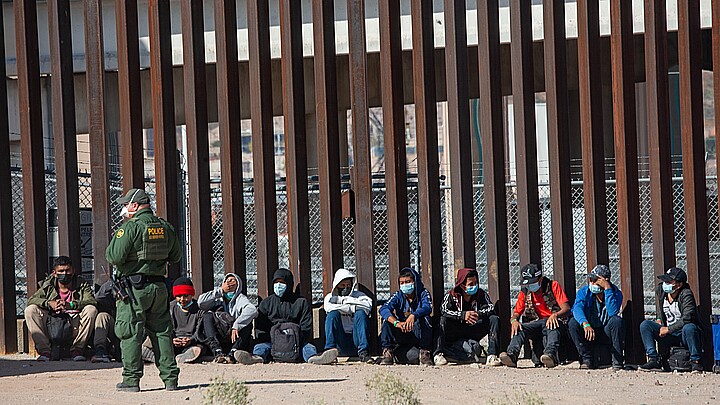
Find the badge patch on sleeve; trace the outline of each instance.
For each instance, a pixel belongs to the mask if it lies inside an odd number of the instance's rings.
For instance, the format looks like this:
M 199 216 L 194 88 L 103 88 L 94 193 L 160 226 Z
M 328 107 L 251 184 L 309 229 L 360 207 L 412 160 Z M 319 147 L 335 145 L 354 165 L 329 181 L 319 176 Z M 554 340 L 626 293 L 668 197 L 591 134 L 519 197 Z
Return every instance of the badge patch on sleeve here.
M 123 237 L 125 232 L 122 228 L 118 230 L 116 234 L 116 238 L 121 238 Z

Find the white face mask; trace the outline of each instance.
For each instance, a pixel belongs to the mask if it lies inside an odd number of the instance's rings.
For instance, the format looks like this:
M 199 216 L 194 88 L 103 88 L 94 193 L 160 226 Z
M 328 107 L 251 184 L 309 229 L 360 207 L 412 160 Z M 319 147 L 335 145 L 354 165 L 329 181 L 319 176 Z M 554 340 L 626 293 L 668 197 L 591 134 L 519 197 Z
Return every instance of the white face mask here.
M 123 206 L 123 207 L 120 214 L 121 214 L 122 217 L 129 218 L 129 213 L 127 207 L 128 206 Z

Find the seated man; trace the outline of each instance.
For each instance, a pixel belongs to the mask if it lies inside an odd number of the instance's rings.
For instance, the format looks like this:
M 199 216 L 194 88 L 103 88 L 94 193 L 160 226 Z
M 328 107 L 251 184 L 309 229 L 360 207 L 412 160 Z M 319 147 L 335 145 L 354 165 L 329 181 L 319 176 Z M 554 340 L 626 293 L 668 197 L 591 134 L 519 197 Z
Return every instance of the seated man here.
M 108 280 L 100 286 L 95 295 L 98 313 L 95 321 L 93 345 L 95 352 L 91 359 L 93 363 L 98 362 L 102 362 L 106 363 L 110 362 L 110 354 L 113 353 L 114 358 L 119 361 L 120 359 L 119 339 L 114 335 L 114 327 L 116 311 L 115 300 L 116 300 L 112 280 Z
M 235 273 L 229 273 L 224 276 L 223 283 L 211 291 L 202 294 L 198 300 L 200 308 L 209 312 L 205 313 L 202 320 L 205 343 L 210 347 L 216 363 L 227 363 L 238 362 L 244 364 L 250 364 L 254 363 L 249 352 L 251 347 L 252 323 L 259 313 L 255 307 L 242 292 L 242 281 Z
M 88 338 L 94 327 L 95 319 L 97 315 L 96 302 L 90 285 L 75 275 L 74 269 L 70 258 L 66 256 L 60 256 L 54 260 L 53 273 L 40 283 L 38 290 L 29 298 L 27 307 L 25 311 L 25 318 L 30 335 L 34 341 L 36 350 L 39 354 L 37 361 L 60 360 L 61 354 L 61 348 L 55 344 L 51 345 L 51 341 L 47 325 L 52 316 L 69 317 L 72 327 L 72 344 L 70 348 L 70 357 L 75 361 L 85 361 L 84 351 Z
M 339 349 L 340 353 L 346 356 L 358 356 L 361 362 L 368 362 L 372 360 L 368 351 L 368 327 L 369 315 L 373 304 L 372 299 L 362 292 L 357 290 L 355 274 L 341 267 L 335 272 L 332 292 L 326 295 L 324 302 L 324 309 L 327 314 L 325 325 L 325 333 L 326 339 L 325 350 L 332 349 Z
M 696 300 L 692 291 L 687 283 L 687 275 L 685 271 L 676 267 L 672 267 L 658 277 L 663 282 L 656 288 L 656 309 L 658 316 L 657 321 L 645 320 L 640 324 L 640 332 L 648 360 L 646 364 L 639 366 L 642 371 L 654 371 L 669 370 L 667 363 L 667 357 L 672 346 L 681 346 L 687 348 L 690 353 L 691 369 L 695 374 L 704 371 L 701 363 L 702 345 L 701 325 L 698 316 Z M 660 354 L 656 349 L 656 341 Z
M 288 269 L 280 268 L 273 274 L 273 293 L 259 303 L 258 310 L 258 316 L 255 322 L 257 344 L 253 347 L 253 360 L 267 362 L 271 359 L 271 353 L 282 354 L 285 361 L 297 361 L 301 359 L 308 363 L 315 364 L 330 364 L 337 358 L 338 350 L 333 348 L 325 351 L 319 355 L 315 346 L 309 342 L 312 337 L 313 330 L 312 326 L 313 318 L 310 306 L 307 300 L 294 291 L 294 281 L 292 273 Z M 302 353 L 288 353 L 279 349 L 273 339 L 272 332 L 276 332 L 281 329 L 288 334 L 292 333 L 300 342 L 297 348 Z M 280 360 L 273 356 L 274 361 Z
M 611 274 L 609 267 L 601 264 L 596 266 L 588 276 L 588 285 L 581 288 L 577 293 L 576 299 L 572 309 L 573 316 L 568 323 L 569 332 L 578 351 L 581 369 L 588 369 L 595 368 L 600 365 L 596 361 L 600 353 L 595 352 L 595 348 L 611 346 L 612 366 L 615 371 L 624 369 L 623 344 L 623 321 L 619 314 L 623 301 L 622 292 L 613 284 L 609 281 Z
M 478 362 L 481 356 L 483 348 L 480 342 L 484 337 L 488 335 L 488 355 L 486 359 L 486 366 L 497 366 L 502 365 L 498 358 L 498 347 L 499 319 L 488 294 L 478 286 L 478 274 L 475 269 L 463 268 L 457 271 L 455 287 L 446 294 L 441 305 L 441 312 L 440 329 L 434 359 L 435 365 L 441 366 L 447 364 L 449 359 L 459 362 Z
M 568 299 L 559 283 L 544 277 L 540 268 L 535 264 L 526 264 L 521 270 L 521 287 L 511 320 L 511 341 L 506 352 L 500 353 L 500 360 L 505 366 L 516 367 L 519 353 L 527 337 L 531 340 L 533 348 L 533 361 L 536 367 L 544 366 L 550 368 L 558 364 L 557 356 L 560 338 L 564 328 L 564 320 L 571 313 Z M 523 322 L 518 321 L 522 315 Z
M 403 268 L 399 274 L 399 283 L 400 291 L 395 292 L 385 304 L 380 308 L 379 313 L 383 320 L 381 330 L 381 344 L 383 351 L 381 365 L 392 365 L 396 360 L 400 363 L 419 364 L 426 366 L 433 366 L 430 351 L 432 344 L 432 327 L 430 321 L 430 315 L 432 311 L 432 303 L 429 291 L 424 288 L 420 275 L 412 268 Z
M 195 291 L 192 281 L 186 277 L 179 277 L 173 284 L 173 295 L 177 303 L 170 306 L 170 311 L 171 321 L 173 328 L 172 341 L 176 356 L 176 363 L 190 363 L 196 360 L 202 353 L 203 347 L 198 340 L 198 334 L 205 312 L 199 308 L 197 301 L 194 299 Z

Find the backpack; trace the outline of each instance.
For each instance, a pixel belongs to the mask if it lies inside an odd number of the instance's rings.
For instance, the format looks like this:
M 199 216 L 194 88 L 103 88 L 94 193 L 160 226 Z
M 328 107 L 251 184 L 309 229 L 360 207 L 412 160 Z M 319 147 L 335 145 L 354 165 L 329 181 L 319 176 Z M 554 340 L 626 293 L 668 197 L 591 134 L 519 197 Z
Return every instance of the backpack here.
M 47 329 L 50 340 L 53 345 L 62 346 L 71 346 L 73 339 L 73 330 L 71 318 L 67 313 L 60 313 L 56 314 L 51 314 L 47 319 Z
M 668 361 L 671 371 L 691 371 L 690 354 L 688 349 L 684 347 L 671 347 L 670 352 L 670 356 L 668 357 Z
M 276 362 L 283 362 L 290 363 L 299 362 L 301 358 L 301 330 L 299 325 L 291 322 L 282 322 L 271 327 L 270 334 L 272 347 L 271 350 L 271 355 Z

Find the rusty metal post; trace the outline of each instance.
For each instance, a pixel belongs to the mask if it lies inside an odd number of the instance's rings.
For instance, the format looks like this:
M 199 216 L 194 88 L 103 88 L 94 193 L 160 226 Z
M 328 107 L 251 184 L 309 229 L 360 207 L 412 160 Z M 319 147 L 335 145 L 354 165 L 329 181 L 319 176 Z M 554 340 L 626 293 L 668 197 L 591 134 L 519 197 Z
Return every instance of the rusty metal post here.
M 666 196 L 673 195 L 672 180 L 669 96 L 668 81 L 666 1 L 662 0 L 645 1 L 645 37 L 646 94 L 650 177 L 650 188 L 654 275 L 664 274 L 665 270 L 676 265 L 674 231 L 674 208 L 673 199 Z M 715 87 L 720 89 L 720 75 L 714 75 L 719 85 Z M 716 103 L 716 108 L 720 107 L 720 103 Z
M 38 44 L 38 33 L 36 0 L 17 0 L 14 4 L 20 121 L 25 232 L 26 281 L 28 298 L 35 292 L 39 282 L 49 270 L 45 181 L 45 172 L 43 144 L 42 114 Z
M 240 84 L 238 71 L 236 1 L 215 0 L 215 23 L 217 58 L 217 89 L 219 132 L 221 147 L 222 203 L 224 247 L 224 268 L 226 273 L 234 272 L 241 278 L 245 291 L 247 286 L 245 251 L 244 205 L 241 126 L 240 119 Z
M 500 345 L 504 348 L 509 342 L 510 292 L 506 193 L 505 180 L 505 155 L 503 115 L 503 100 L 501 82 L 499 15 L 498 0 L 488 0 L 478 4 L 478 55 L 481 110 L 487 112 L 480 115 L 480 126 L 482 139 L 485 218 L 486 250 L 488 278 L 488 292 L 495 303 L 501 321 Z
M 332 289 L 334 271 L 344 266 L 343 254 L 342 218 L 338 110 L 334 4 L 333 0 L 313 1 L 314 63 L 318 153 L 321 221 L 322 239 L 323 291 L 328 294 Z
M 116 21 L 117 43 L 118 77 L 118 87 L 119 93 L 121 138 L 123 186 L 125 190 L 132 188 L 144 188 L 144 169 L 141 90 L 140 79 L 139 44 L 137 0 L 116 0 Z
M 433 298 L 434 313 L 438 314 L 444 291 L 444 272 L 442 256 L 442 233 L 440 221 L 440 197 L 436 93 L 434 55 L 434 23 L 432 2 L 421 0 L 411 0 L 413 55 L 413 72 L 416 127 L 416 139 L 418 158 L 418 196 L 422 271 L 425 283 L 428 287 Z
M 301 3 L 295 0 L 280 0 L 281 39 L 284 123 L 285 133 L 286 168 L 288 208 L 288 220 L 290 259 L 290 268 L 299 284 L 299 292 L 308 299 L 312 298 L 310 247 L 306 136 L 304 80 L 302 40 L 302 22 Z
M 638 180 L 637 133 L 636 125 L 632 3 L 624 0 L 611 0 L 611 56 L 613 99 L 613 113 L 617 190 L 618 234 L 621 285 L 623 292 L 624 304 L 623 317 L 626 331 L 625 346 L 629 361 L 639 365 L 645 358 L 639 330 L 640 323 L 644 320 L 644 305 Z
M 400 5 L 396 0 L 378 0 L 380 34 L 380 65 L 381 71 L 384 138 L 386 195 L 388 226 L 388 251 L 394 253 L 388 256 L 390 291 L 398 291 L 398 277 L 400 269 L 410 266 L 410 257 L 407 186 L 407 165 L 403 87 L 403 80 Z
M 105 76 L 102 7 L 102 0 L 86 0 L 84 4 L 87 97 L 88 103 L 88 128 L 90 151 L 93 233 L 92 242 L 93 246 L 94 280 L 95 284 L 102 284 L 108 279 L 102 268 L 108 269 L 108 265 L 105 259 L 105 250 L 111 236 L 108 166 L 108 153 L 107 136 L 105 126 Z
M 156 199 L 157 215 L 164 218 L 174 225 L 176 229 L 180 229 L 179 204 L 179 189 L 178 184 L 179 168 L 175 118 L 171 32 L 171 23 L 170 2 L 162 0 L 149 0 L 148 5 L 148 11 L 150 46 L 150 59 L 151 91 L 152 102 L 156 189 Z M 168 277 L 175 280 L 180 274 L 180 264 L 171 264 L 168 269 Z
M 684 198 L 686 233 L 686 252 L 688 281 L 695 295 L 698 305 L 699 317 L 705 324 L 709 321 L 712 307 L 710 287 L 709 252 L 705 160 L 705 153 L 703 119 L 703 99 L 702 78 L 700 9 L 699 2 L 694 0 L 678 0 L 678 57 L 680 76 L 680 105 Z M 703 347 L 706 355 L 703 361 L 706 371 L 711 365 L 712 339 L 703 339 Z
M 272 276 L 278 265 L 277 215 L 276 204 L 274 151 L 273 109 L 269 28 L 269 12 L 267 0 L 247 0 L 249 56 L 249 74 L 254 176 L 254 199 L 257 252 L 258 294 L 262 297 L 272 293 Z
M 205 59 L 203 15 L 203 3 L 195 0 L 182 0 L 181 5 L 182 22 L 186 132 L 188 151 L 188 176 L 190 227 L 191 267 L 193 282 L 198 291 L 208 291 L 214 287 L 213 272 L 211 222 L 209 172 L 209 153 Z
M 578 58 L 581 136 L 583 169 L 583 186 L 586 230 L 586 247 L 588 271 L 598 264 L 609 264 L 608 248 L 606 191 L 605 180 L 601 79 L 601 62 L 598 0 L 577 0 L 578 32 Z

